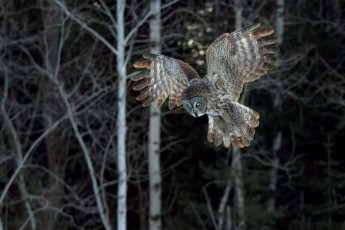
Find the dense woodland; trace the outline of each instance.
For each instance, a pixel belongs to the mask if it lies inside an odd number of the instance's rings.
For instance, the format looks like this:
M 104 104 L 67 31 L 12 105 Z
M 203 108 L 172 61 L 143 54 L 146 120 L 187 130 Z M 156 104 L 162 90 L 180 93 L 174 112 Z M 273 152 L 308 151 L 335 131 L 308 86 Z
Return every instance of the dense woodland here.
M 345 34 L 345 2 L 338 0 L 242 0 L 201 0 L 150 0 L 86 1 L 30 0 L 26 1 L 0 1 L 0 193 L 0 229 L 136 229 L 145 230 L 218 229 L 345 229 Z M 242 149 L 216 147 L 207 141 L 207 117 L 193 118 L 181 108 L 170 111 L 166 104 L 154 113 L 160 117 L 160 124 L 154 132 L 149 128 L 154 108 L 144 108 L 136 100 L 138 93 L 131 90 L 134 84 L 129 78 L 136 71 L 132 64 L 141 59 L 144 53 L 157 52 L 188 62 L 202 76 L 206 75 L 205 53 L 208 46 L 221 34 L 259 21 L 264 28 L 274 28 L 280 50 L 275 69 L 258 81 L 248 84 L 240 101 L 260 113 L 260 123 L 250 147 Z M 150 162 L 151 142 L 156 143 L 156 163 Z M 151 138 L 150 132 L 159 134 L 156 141 Z M 154 180 L 152 166 L 158 172 Z

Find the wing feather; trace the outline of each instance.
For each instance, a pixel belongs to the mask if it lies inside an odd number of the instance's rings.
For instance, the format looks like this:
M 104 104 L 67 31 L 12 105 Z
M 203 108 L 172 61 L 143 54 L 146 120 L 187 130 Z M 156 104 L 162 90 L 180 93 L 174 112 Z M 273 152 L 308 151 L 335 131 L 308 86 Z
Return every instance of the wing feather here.
M 189 85 L 189 81 L 195 78 L 200 78 L 196 71 L 186 63 L 163 55 L 146 54 L 142 56 L 146 59 L 136 63 L 135 62 L 134 67 L 140 69 L 146 69 L 130 78 L 134 81 L 139 81 L 139 83 L 133 87 L 134 90 L 142 92 L 138 95 L 137 100 L 144 101 L 143 106 L 147 106 L 157 100 L 157 107 L 159 108 L 163 104 L 167 97 L 169 97 L 169 109 L 174 109 L 175 105 L 179 106 L 182 104 L 181 99 L 181 95 L 184 90 Z
M 243 28 L 230 34 L 227 33 L 220 36 L 213 42 L 207 50 L 206 56 L 207 62 L 207 73 L 209 79 L 217 89 L 225 93 L 230 96 L 232 100 L 237 101 L 239 97 L 245 82 L 250 82 L 259 79 L 262 75 L 266 74 L 268 70 L 272 69 L 276 58 L 272 55 L 278 51 L 278 48 L 272 46 L 277 42 L 278 39 L 266 37 L 271 35 L 275 31 L 272 29 L 264 29 L 253 31 L 258 28 L 261 24 L 255 24 Z

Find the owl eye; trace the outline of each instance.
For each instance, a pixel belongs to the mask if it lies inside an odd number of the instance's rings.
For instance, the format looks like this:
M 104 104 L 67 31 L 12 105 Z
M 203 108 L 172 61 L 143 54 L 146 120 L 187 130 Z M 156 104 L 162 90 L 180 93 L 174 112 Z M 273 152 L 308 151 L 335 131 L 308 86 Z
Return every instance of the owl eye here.
M 196 104 L 197 108 L 200 104 L 200 102 L 197 102 Z

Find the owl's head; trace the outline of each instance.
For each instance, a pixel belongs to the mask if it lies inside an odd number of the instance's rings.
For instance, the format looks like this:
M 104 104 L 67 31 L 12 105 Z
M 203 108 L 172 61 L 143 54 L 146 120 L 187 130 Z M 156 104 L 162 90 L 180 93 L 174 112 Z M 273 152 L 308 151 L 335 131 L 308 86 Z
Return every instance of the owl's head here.
M 195 117 L 199 117 L 205 114 L 207 105 L 207 101 L 204 97 L 200 96 L 196 96 L 188 100 L 189 99 L 182 100 L 182 103 L 186 111 L 190 114 Z
M 205 114 L 207 110 L 207 99 L 209 96 L 210 91 L 208 83 L 204 78 L 203 80 L 199 80 L 193 81 L 192 79 L 191 85 L 184 90 L 181 95 L 182 103 L 186 111 L 190 114 L 195 117 L 199 117 Z

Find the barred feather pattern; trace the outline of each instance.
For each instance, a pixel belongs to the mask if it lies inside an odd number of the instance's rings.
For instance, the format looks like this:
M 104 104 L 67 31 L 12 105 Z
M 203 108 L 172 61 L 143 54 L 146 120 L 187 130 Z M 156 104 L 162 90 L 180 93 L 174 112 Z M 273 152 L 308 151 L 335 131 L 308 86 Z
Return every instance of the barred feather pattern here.
M 147 106 L 157 100 L 157 106 L 159 107 L 163 104 L 167 97 L 169 97 L 169 109 L 181 105 L 183 99 L 189 107 L 189 113 L 195 116 L 197 110 L 197 116 L 207 114 L 209 119 L 207 139 L 212 142 L 217 146 L 223 143 L 227 149 L 231 144 L 235 147 L 243 148 L 249 146 L 255 134 L 255 129 L 259 124 L 259 114 L 253 110 L 239 103 L 238 100 L 242 91 L 244 83 L 255 81 L 272 69 L 276 59 L 273 55 L 279 50 L 273 46 L 278 40 L 271 37 L 274 29 L 258 29 L 261 24 L 255 24 L 243 28 L 230 34 L 226 33 L 220 36 L 211 44 L 206 53 L 207 69 L 207 74 L 205 78 L 201 79 L 194 69 L 187 64 L 181 61 L 161 55 L 144 55 L 145 60 L 139 62 L 133 65 L 136 68 L 143 68 L 144 70 L 131 78 L 134 81 L 138 81 L 138 83 L 133 89 L 141 92 L 137 99 L 144 102 L 143 105 Z M 191 99 L 203 98 L 202 103 L 206 103 L 202 111 L 195 108 L 195 104 L 191 104 Z
M 272 55 L 279 50 L 273 46 L 278 40 L 268 37 L 275 31 L 272 29 L 264 29 L 255 31 L 261 24 L 255 24 L 243 28 L 230 34 L 226 33 L 217 38 L 210 46 L 207 51 L 207 72 L 209 80 L 217 91 L 217 98 L 213 104 L 217 106 L 210 106 L 210 111 L 208 111 L 209 124 L 208 135 L 208 140 L 217 146 L 223 143 L 225 147 L 229 147 L 231 143 L 235 147 L 248 147 L 255 134 L 255 129 L 259 124 L 259 114 L 253 110 L 237 102 L 241 94 L 244 82 L 251 82 L 257 80 L 269 70 L 273 68 L 273 64 L 277 59 Z M 213 114 L 220 114 L 216 116 Z
M 137 100 L 141 101 L 145 100 L 142 106 L 147 106 L 157 100 L 157 107 L 159 108 L 163 104 L 167 97 L 169 97 L 169 109 L 174 109 L 175 105 L 179 106 L 182 104 L 181 95 L 184 90 L 188 87 L 189 81 L 195 78 L 200 79 L 200 78 L 196 71 L 186 63 L 182 62 L 182 61 L 167 57 L 163 55 L 146 54 L 143 58 L 147 59 L 134 64 L 134 68 L 144 68 L 146 69 L 131 78 L 134 81 L 139 81 L 139 83 L 133 87 L 134 90 L 142 92 L 137 98 Z
M 273 65 L 276 59 L 272 54 L 276 53 L 279 50 L 275 47 L 271 46 L 277 42 L 278 39 L 266 37 L 273 33 L 274 29 L 264 29 L 256 31 L 252 31 L 258 28 L 261 24 L 253 24 L 230 34 L 226 33 L 222 35 L 213 42 L 208 49 L 206 54 L 207 62 L 207 73 L 209 79 L 217 89 L 227 94 L 229 98 L 234 101 L 238 101 L 244 83 L 257 80 L 269 70 L 273 68 Z

